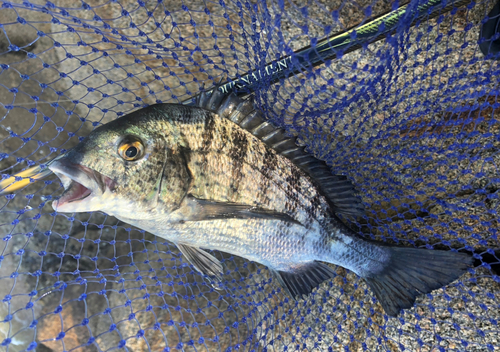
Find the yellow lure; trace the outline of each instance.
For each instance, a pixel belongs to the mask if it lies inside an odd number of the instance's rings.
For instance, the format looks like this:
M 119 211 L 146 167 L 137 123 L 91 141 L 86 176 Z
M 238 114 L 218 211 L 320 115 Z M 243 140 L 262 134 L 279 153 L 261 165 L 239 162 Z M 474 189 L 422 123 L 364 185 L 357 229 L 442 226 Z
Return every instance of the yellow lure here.
M 52 174 L 52 171 L 48 167 L 48 165 L 58 158 L 55 158 L 45 165 L 45 167 L 37 166 L 27 169 L 0 181 L 0 195 L 14 192 L 32 183 L 40 180 Z

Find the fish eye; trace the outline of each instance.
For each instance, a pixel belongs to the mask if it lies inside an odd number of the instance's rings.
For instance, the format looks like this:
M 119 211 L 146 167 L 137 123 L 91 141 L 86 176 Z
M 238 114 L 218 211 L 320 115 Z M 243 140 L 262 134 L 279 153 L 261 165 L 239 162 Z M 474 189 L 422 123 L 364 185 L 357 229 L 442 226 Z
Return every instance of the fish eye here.
M 142 142 L 136 139 L 128 138 L 121 142 L 118 148 L 118 153 L 120 157 L 127 161 L 134 161 L 140 159 L 143 155 L 144 150 L 144 146 Z

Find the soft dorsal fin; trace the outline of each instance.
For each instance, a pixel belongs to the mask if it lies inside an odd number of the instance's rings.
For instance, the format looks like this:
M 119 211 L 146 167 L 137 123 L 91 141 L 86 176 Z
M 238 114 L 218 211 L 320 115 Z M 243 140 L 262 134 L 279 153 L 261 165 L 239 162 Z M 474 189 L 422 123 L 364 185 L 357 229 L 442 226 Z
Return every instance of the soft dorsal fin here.
M 213 111 L 237 124 L 257 137 L 277 152 L 290 160 L 310 176 L 324 195 L 330 202 L 334 211 L 345 215 L 360 216 L 364 214 L 364 208 L 360 199 L 355 196 L 355 190 L 353 185 L 345 176 L 332 174 L 328 165 L 323 161 L 306 152 L 304 147 L 296 145 L 296 137 L 287 137 L 284 131 L 265 119 L 260 111 L 256 110 L 252 99 L 245 100 L 238 97 L 233 93 L 229 94 L 224 94 L 216 87 L 210 95 L 205 91 L 200 94 L 196 101 L 196 105 L 202 108 Z

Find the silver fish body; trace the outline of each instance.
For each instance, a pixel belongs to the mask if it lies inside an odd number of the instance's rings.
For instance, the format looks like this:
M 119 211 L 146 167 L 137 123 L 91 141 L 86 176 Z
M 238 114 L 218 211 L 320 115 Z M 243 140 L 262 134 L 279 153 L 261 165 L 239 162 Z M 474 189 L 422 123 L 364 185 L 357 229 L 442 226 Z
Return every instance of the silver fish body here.
M 292 296 L 299 297 L 310 292 L 323 281 L 333 276 L 333 271 L 324 262 L 340 265 L 365 278 L 388 314 L 395 315 L 402 309 L 412 307 L 416 296 L 447 284 L 464 272 L 471 263 L 470 256 L 458 253 L 401 248 L 364 240 L 345 225 L 335 214 L 360 215 L 362 207 L 349 181 L 344 177 L 332 175 L 325 164 L 311 156 L 255 111 L 251 102 L 217 92 L 210 95 L 202 95 L 198 107 L 169 104 L 151 106 L 120 118 L 95 130 L 88 138 L 65 156 L 51 163 L 49 168 L 60 177 L 66 190 L 60 199 L 53 202 L 54 209 L 61 212 L 101 211 L 177 244 L 184 255 L 200 272 L 220 277 L 223 265 L 202 249 L 213 249 L 230 253 L 267 265 L 280 285 Z
M 153 116 L 163 117 L 156 126 L 161 126 L 157 138 L 168 136 L 161 144 L 173 146 L 162 156 L 167 160 L 160 173 L 152 175 L 150 184 L 157 184 L 156 188 L 142 197 L 135 195 L 126 198 L 125 202 L 116 202 L 102 194 L 98 199 L 102 202 L 98 208 L 123 221 L 171 241 L 201 248 L 218 250 L 231 253 L 259 262 L 276 270 L 286 270 L 316 260 L 332 262 L 332 258 L 336 258 L 335 263 L 359 273 L 363 270 L 357 259 L 349 263 L 352 256 L 343 256 L 356 239 L 345 234 L 349 231 L 334 214 L 325 197 L 321 195 L 308 176 L 288 159 L 280 155 L 256 137 L 232 122 L 208 111 L 170 104 L 161 107 L 153 106 Z M 223 213 L 229 204 L 246 205 L 250 208 L 272 210 L 270 217 L 241 219 L 228 217 L 215 219 L 201 215 L 203 208 L 213 206 L 207 203 L 219 204 Z M 82 157 L 77 154 L 86 153 L 77 148 L 65 157 L 53 163 L 50 167 L 57 175 L 75 169 L 71 162 Z M 115 167 L 104 169 L 94 162 L 81 162 L 81 166 L 96 170 L 107 177 L 118 181 Z M 56 202 L 54 206 L 56 211 L 68 211 L 74 206 L 70 202 L 61 206 Z M 137 201 L 146 205 L 141 212 L 137 207 Z M 282 220 L 274 214 L 283 214 L 288 217 Z M 383 258 L 384 249 L 380 249 L 379 258 Z M 132 178 L 128 183 L 139 181 Z M 120 192 L 119 186 L 114 192 Z M 333 234 L 331 228 L 337 229 Z

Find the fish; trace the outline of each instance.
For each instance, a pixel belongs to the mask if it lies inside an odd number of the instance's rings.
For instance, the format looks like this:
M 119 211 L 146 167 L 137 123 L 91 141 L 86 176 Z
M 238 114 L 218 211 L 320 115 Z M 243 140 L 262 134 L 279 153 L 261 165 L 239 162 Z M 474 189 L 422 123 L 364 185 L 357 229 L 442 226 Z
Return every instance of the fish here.
M 274 280 L 286 295 L 297 300 L 306 297 L 323 282 L 336 276 L 331 264 L 351 270 L 366 281 L 388 316 L 397 316 L 402 310 L 412 308 L 418 296 L 450 284 L 470 268 L 473 260 L 467 253 L 402 247 L 364 238 L 344 223 L 340 217 L 363 217 L 364 206 L 352 182 L 344 175 L 335 175 L 326 163 L 308 152 L 283 130 L 267 120 L 251 99 L 245 99 L 213 89 L 212 93 L 205 91 L 197 98 L 195 106 L 176 104 L 155 104 L 128 114 L 95 129 L 77 146 L 48 164 L 48 168 L 59 178 L 65 190 L 52 204 L 55 211 L 65 213 L 100 211 L 176 244 L 189 263 L 200 273 L 216 280 L 223 280 L 223 264 L 206 250 L 215 250 L 229 253 L 267 266 Z M 16 185 L 9 185 L 11 191 Z
M 494 58 L 499 61 L 500 57 L 500 0 L 496 0 L 498 1 L 496 3 L 488 14 L 486 18 L 482 22 L 479 37 L 479 47 L 481 51 L 486 57 L 490 57 Z

